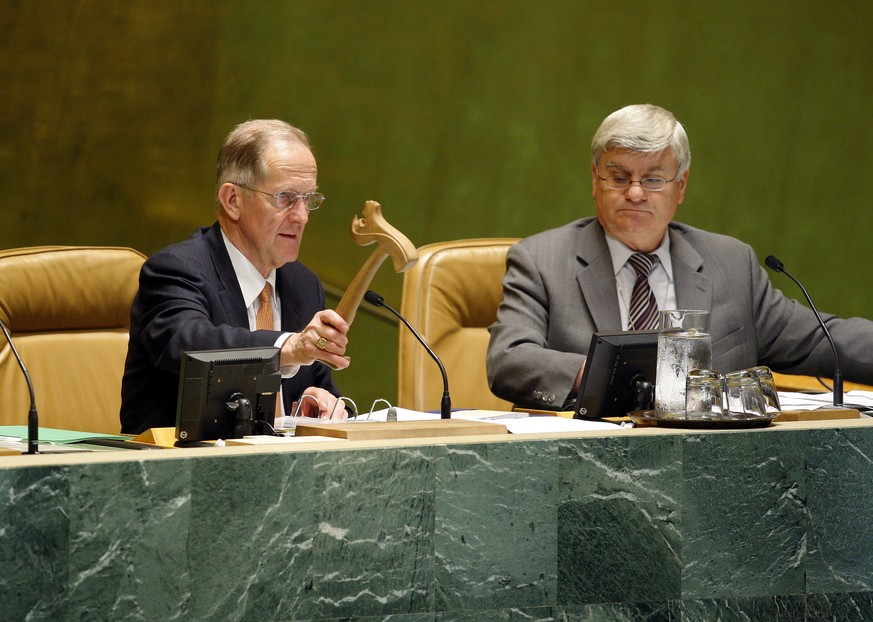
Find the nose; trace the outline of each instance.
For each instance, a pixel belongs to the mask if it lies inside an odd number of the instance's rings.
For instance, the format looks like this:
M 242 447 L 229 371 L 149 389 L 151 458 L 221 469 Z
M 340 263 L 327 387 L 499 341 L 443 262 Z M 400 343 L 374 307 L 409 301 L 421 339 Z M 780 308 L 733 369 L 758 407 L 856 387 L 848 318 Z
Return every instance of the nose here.
M 299 222 L 305 224 L 308 222 L 309 215 L 309 211 L 302 197 L 287 209 L 287 218 L 293 222 Z
M 642 186 L 642 184 L 638 181 L 632 181 L 631 183 L 625 191 L 625 195 L 629 200 L 637 202 L 638 201 L 642 201 L 646 196 L 646 190 Z

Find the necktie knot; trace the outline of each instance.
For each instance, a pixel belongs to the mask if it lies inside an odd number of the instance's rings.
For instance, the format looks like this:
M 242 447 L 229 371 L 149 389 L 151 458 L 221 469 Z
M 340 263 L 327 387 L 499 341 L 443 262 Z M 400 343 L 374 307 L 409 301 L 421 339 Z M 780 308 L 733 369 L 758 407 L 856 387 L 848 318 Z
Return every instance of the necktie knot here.
M 630 256 L 628 261 L 635 271 L 638 276 L 643 276 L 647 277 L 651 272 L 658 259 L 656 255 L 653 255 L 641 253 L 635 253 Z
M 265 285 L 258 298 L 261 303 L 271 302 L 272 288 L 268 281 Z

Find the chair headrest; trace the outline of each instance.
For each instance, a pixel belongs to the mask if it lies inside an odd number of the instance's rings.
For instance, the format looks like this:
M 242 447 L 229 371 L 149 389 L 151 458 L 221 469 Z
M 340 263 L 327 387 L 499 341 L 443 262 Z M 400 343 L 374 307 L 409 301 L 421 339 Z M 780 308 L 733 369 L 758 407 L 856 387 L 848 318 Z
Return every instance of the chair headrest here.
M 502 298 L 502 286 L 507 250 L 518 240 L 505 238 L 485 239 L 475 239 L 436 243 L 419 248 L 419 268 L 422 291 L 417 292 L 426 302 L 422 311 L 427 317 L 428 323 L 427 330 L 433 330 L 432 322 L 442 316 L 451 317 L 460 327 L 477 328 L 486 328 L 495 321 L 497 308 Z
M 138 290 L 138 274 L 145 259 L 144 255 L 132 249 L 115 247 L 45 246 L 0 251 L 0 316 L 11 332 L 40 332 L 45 331 L 126 327 L 129 322 L 130 303 Z

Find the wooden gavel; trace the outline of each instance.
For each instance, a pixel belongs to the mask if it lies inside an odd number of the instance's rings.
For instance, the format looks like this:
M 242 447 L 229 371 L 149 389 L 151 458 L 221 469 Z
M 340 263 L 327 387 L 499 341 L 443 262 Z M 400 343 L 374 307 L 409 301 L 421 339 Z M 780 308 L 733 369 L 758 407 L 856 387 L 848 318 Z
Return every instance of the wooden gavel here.
M 373 201 L 365 201 L 362 217 L 354 216 L 351 226 L 351 236 L 357 245 L 362 246 L 377 244 L 376 248 L 358 272 L 345 291 L 336 308 L 337 313 L 351 326 L 365 293 L 379 268 L 388 256 L 391 256 L 395 271 L 400 274 L 413 266 L 417 260 L 417 250 L 407 237 L 387 222 L 381 212 L 380 203 Z

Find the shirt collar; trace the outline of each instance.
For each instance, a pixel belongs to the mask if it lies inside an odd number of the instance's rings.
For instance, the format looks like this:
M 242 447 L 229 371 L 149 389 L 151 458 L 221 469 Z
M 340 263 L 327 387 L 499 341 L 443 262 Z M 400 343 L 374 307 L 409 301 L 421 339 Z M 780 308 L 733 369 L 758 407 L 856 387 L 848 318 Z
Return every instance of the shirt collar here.
M 606 234 L 606 240 L 612 260 L 615 275 L 617 276 L 627 263 L 631 255 L 637 252 L 631 249 L 619 241 Z M 669 233 L 665 233 L 662 241 L 658 248 L 649 254 L 656 255 L 664 269 L 670 281 L 673 281 L 672 266 L 670 254 L 670 246 Z
M 246 308 L 250 307 L 259 296 L 264 287 L 265 283 L 269 282 L 272 288 L 274 300 L 276 296 L 275 288 L 276 270 L 272 270 L 266 280 L 248 259 L 230 240 L 222 230 L 222 237 L 241 289 Z

